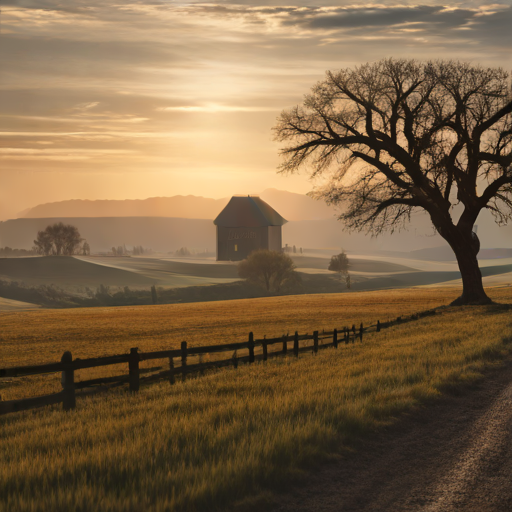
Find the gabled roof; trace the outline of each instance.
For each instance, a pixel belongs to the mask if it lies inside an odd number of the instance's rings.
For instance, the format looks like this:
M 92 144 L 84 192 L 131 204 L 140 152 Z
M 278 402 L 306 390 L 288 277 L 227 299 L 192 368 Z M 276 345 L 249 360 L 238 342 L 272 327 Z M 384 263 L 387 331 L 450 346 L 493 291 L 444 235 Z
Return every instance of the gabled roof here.
M 280 215 L 269 205 L 264 201 L 258 197 L 252 196 L 234 196 L 213 222 L 214 224 L 221 227 L 253 227 L 276 226 L 281 226 L 287 222 L 284 218 Z

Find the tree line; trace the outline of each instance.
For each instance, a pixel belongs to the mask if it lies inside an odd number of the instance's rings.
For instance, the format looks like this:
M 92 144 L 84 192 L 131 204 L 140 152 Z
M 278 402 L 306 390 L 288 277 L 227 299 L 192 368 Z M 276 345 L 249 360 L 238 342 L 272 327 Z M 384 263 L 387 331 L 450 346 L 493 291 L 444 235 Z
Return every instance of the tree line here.
M 17 249 L 6 246 L 7 247 L 0 248 L 0 257 L 12 258 L 13 257 L 19 257 L 32 256 L 37 254 L 35 250 L 33 249 L 28 250 L 24 249 Z

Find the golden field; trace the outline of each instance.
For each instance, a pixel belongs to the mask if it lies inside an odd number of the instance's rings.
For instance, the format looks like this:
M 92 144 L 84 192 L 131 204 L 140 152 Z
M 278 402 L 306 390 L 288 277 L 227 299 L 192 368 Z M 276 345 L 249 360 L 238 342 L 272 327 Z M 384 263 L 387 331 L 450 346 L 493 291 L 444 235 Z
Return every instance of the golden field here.
M 270 338 L 297 331 L 301 334 L 360 324 L 369 325 L 432 308 L 448 304 L 458 296 L 455 290 L 446 288 L 432 288 L 349 293 L 288 296 L 268 298 L 168 305 L 39 310 L 0 313 L 1 324 L 0 337 L 0 368 L 61 361 L 63 351 L 71 351 L 74 358 L 97 357 L 129 352 L 131 347 L 138 347 L 140 352 L 179 348 L 182 341 L 187 340 L 188 347 L 247 341 L 249 332 L 253 331 L 255 338 Z M 0 383 L 0 396 L 5 400 L 48 394 L 61 391 L 60 373 L 46 376 L 31 376 Z M 77 371 L 76 380 L 127 374 L 126 365 L 118 365 Z M 497 301 L 512 302 L 512 289 L 507 287 L 489 289 L 490 295 Z M 141 364 L 141 368 L 164 364 L 166 361 L 149 361 Z
M 366 325 L 448 304 L 459 295 L 458 290 L 446 288 L 413 289 L 332 294 L 303 295 L 268 298 L 166 305 L 42 310 L 0 313 L 0 366 L 5 367 L 59 361 L 64 351 L 71 351 L 74 358 L 95 357 L 126 352 L 133 346 L 145 351 L 178 348 L 184 339 L 191 346 L 247 341 L 249 332 L 253 331 L 256 338 L 279 336 L 296 330 L 303 333 L 361 323 Z M 512 302 L 512 287 L 488 288 L 489 295 L 498 302 Z
M 216 372 L 172 386 L 165 382 L 143 388 L 136 396 L 121 390 L 77 401 L 77 410 L 66 413 L 55 407 L 0 417 L 0 510 L 200 511 L 256 507 L 263 510 L 270 493 L 312 463 L 328 456 L 342 456 L 358 439 L 395 420 L 400 413 L 437 396 L 445 387 L 473 381 L 486 364 L 494 364 L 510 353 L 512 337 L 512 314 L 499 306 L 442 309 L 438 315 L 400 325 L 366 336 L 364 343 L 323 350 L 316 356 L 288 357 Z M 63 350 L 71 350 L 76 358 L 125 352 L 134 345 L 144 351 L 177 346 L 185 338 L 192 346 L 244 340 L 251 329 L 258 337 L 333 328 L 362 321 L 368 324 L 447 304 L 457 295 L 453 290 L 432 289 L 271 298 L 217 303 L 126 308 L 19 312 L 2 314 L 1 351 L 2 366 L 59 360 Z M 512 288 L 491 288 L 488 293 L 498 302 L 512 303 Z M 33 394 L 37 382 L 25 385 Z M 2 395 L 18 387 L 4 387 Z

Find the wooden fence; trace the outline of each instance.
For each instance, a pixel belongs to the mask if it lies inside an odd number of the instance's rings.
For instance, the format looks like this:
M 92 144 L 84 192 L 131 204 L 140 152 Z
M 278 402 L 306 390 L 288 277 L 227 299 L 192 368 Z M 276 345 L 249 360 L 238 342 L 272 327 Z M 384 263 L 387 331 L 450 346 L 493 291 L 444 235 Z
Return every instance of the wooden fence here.
M 177 375 L 183 381 L 191 374 L 205 371 L 211 369 L 232 366 L 236 369 L 240 363 L 253 363 L 259 360 L 264 361 L 272 357 L 292 355 L 298 358 L 300 353 L 309 352 L 315 354 L 321 349 L 331 347 L 338 348 L 340 344 L 363 342 L 364 332 L 379 332 L 382 328 L 436 313 L 434 309 L 403 319 L 399 317 L 395 320 L 366 327 L 361 323 L 358 329 L 355 325 L 334 331 L 300 335 L 297 333 L 270 339 L 266 338 L 255 340 L 252 331 L 248 337 L 248 341 L 244 342 L 200 347 L 189 347 L 184 340 L 179 349 L 140 353 L 137 348 L 132 348 L 129 353 L 89 359 L 73 359 L 71 352 L 64 352 L 60 362 L 47 364 L 0 369 L 0 378 L 40 375 L 61 372 L 62 391 L 50 395 L 6 401 L 0 401 L 0 415 L 55 404 L 62 403 L 64 410 L 75 409 L 77 392 L 84 395 L 128 383 L 131 392 L 138 392 L 141 384 L 168 379 L 171 385 L 175 384 Z M 75 382 L 75 370 L 128 363 L 128 374 Z M 168 369 L 164 370 L 160 367 L 145 369 L 140 368 L 140 361 L 159 360 L 168 359 Z M 233 351 L 232 357 L 206 362 L 202 362 L 202 356 L 209 354 L 220 354 Z M 189 365 L 189 357 L 199 356 L 199 362 Z M 238 352 L 247 350 L 248 355 L 240 357 Z M 143 376 L 156 370 L 162 371 Z

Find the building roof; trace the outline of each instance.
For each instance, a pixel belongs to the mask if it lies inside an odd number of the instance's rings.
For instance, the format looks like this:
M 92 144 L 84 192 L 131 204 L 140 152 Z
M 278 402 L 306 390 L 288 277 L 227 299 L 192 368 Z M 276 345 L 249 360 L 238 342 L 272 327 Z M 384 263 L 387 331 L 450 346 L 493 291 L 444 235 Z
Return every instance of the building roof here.
M 264 201 L 258 197 L 254 196 L 234 196 L 220 213 L 214 221 L 214 224 L 221 227 L 253 227 L 276 226 L 281 226 L 287 222 L 283 217 Z

